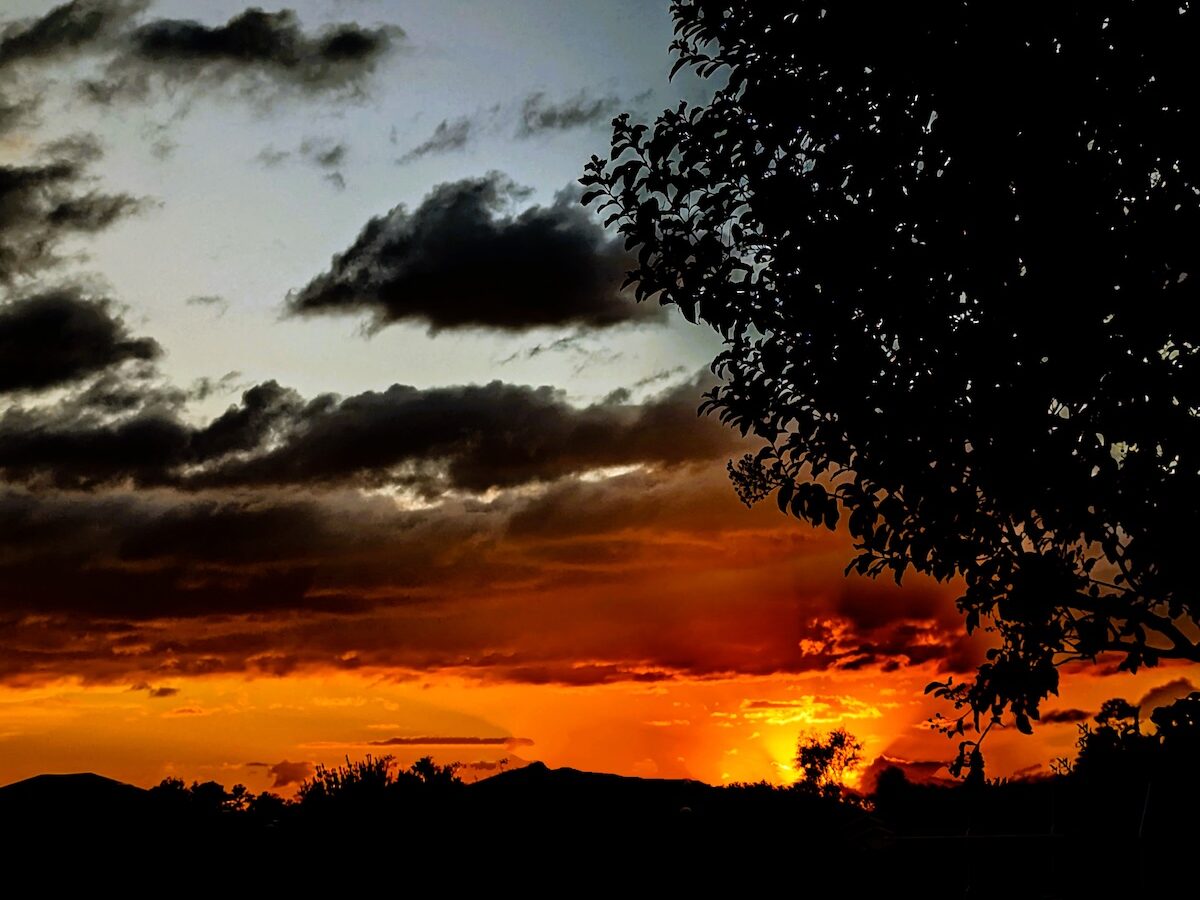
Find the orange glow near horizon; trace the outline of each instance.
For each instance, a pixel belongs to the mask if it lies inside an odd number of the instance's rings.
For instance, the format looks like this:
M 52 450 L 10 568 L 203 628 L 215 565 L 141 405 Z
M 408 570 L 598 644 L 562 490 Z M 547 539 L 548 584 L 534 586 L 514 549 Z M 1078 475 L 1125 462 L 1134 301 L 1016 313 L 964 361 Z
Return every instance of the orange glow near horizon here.
M 791 765 L 798 737 L 844 726 L 862 741 L 864 765 L 882 755 L 906 761 L 950 760 L 955 745 L 925 726 L 937 706 L 920 692 L 933 670 L 920 668 L 883 677 L 878 673 L 814 673 L 797 677 L 750 677 L 577 687 L 483 683 L 451 674 L 400 682 L 364 673 L 278 678 L 209 677 L 180 680 L 170 696 L 154 697 L 127 687 L 84 686 L 70 680 L 33 689 L 0 688 L 0 784 L 45 772 L 92 771 L 148 787 L 169 776 L 293 793 L 299 776 L 312 765 L 391 753 L 403 766 L 428 753 L 440 762 L 463 762 L 462 777 L 471 780 L 493 774 L 502 758 L 516 766 L 528 761 L 643 777 L 692 778 L 714 784 L 766 780 L 782 784 L 795 780 Z M 1041 726 L 1033 738 L 994 731 L 985 747 L 990 776 L 1045 770 L 1050 758 L 1072 754 L 1077 729 L 1071 724 Z M 1172 678 L 1197 677 L 1196 666 L 1115 679 L 1081 675 L 1071 681 L 1060 702 L 1046 708 L 1095 707 L 1114 693 L 1135 698 Z M 460 743 L 406 743 L 412 738 L 468 741 Z M 862 767 L 848 781 L 859 784 Z

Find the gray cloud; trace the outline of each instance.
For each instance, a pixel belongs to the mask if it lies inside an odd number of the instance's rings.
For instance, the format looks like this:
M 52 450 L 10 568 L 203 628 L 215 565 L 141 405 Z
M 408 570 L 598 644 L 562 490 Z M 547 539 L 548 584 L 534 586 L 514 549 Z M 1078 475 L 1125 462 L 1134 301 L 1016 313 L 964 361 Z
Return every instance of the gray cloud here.
M 402 165 L 429 155 L 464 149 L 476 128 L 469 117 L 461 117 L 453 120 L 443 120 L 438 124 L 429 138 L 407 152 L 398 160 Z
M 584 90 L 575 95 L 557 102 L 549 100 L 544 92 L 537 92 L 528 96 L 522 103 L 517 134 L 522 137 L 529 137 L 549 131 L 562 131 L 606 121 L 616 114 L 622 105 L 620 98 L 613 95 L 595 97 Z
M 276 149 L 273 145 L 263 148 L 256 156 L 255 161 L 267 168 L 273 168 L 278 166 L 291 157 L 291 152 Z
M 36 121 L 38 111 L 40 107 L 40 100 L 36 97 L 10 98 L 0 91 L 0 136 Z

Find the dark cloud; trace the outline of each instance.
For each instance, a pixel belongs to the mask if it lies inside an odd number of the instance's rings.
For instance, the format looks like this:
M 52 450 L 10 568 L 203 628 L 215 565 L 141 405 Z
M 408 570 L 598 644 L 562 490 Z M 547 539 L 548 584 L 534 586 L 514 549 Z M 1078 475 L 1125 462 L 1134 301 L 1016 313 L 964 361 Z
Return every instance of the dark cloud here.
M 73 290 L 62 289 L 0 304 L 0 392 L 40 390 L 79 380 L 130 360 L 148 361 L 157 358 L 162 353 L 157 343 L 150 338 L 131 338 L 121 318 L 115 314 L 108 300 L 88 298 Z
M 135 692 L 146 692 L 151 699 L 163 699 L 172 697 L 177 695 L 181 692 L 179 688 L 165 686 L 155 687 L 145 682 L 141 682 L 130 687 L 130 691 Z
M 255 161 L 267 168 L 273 168 L 278 166 L 291 157 L 291 152 L 279 150 L 273 146 L 264 147 L 255 157 Z
M 623 465 L 669 465 L 716 458 L 734 451 L 739 444 L 733 433 L 716 422 L 696 415 L 701 389 L 698 381 L 688 383 L 638 405 L 602 403 L 583 408 L 569 405 L 560 391 L 493 382 L 488 385 L 421 389 L 397 385 L 381 393 L 369 392 L 339 401 L 317 397 L 296 416 L 287 437 L 266 453 L 232 460 L 191 477 L 191 482 L 208 486 L 335 483 L 408 484 L 429 495 L 452 489 L 481 492 L 491 488 L 550 481 L 578 472 Z
M 540 327 L 583 326 L 597 328 L 663 317 L 660 307 L 637 304 L 619 289 L 628 261 L 618 240 L 609 237 L 566 191 L 549 206 L 532 206 L 517 214 L 505 215 L 506 207 L 528 194 L 506 177 L 494 172 L 489 176 L 438 185 L 414 211 L 400 205 L 368 223 L 350 248 L 333 258 L 331 269 L 288 297 L 287 306 L 292 314 L 369 313 L 376 329 L 403 320 L 424 323 L 434 332 L 444 329 L 490 329 L 517 331 Z
M 106 382 L 104 393 L 81 393 L 54 407 L 13 407 L 0 416 L 0 472 L 8 482 L 82 489 L 129 483 L 145 486 L 172 485 L 191 489 L 278 486 L 404 486 L 431 497 L 453 490 L 480 493 L 490 489 L 553 481 L 573 474 L 619 466 L 668 466 L 727 458 L 742 446 L 732 430 L 696 413 L 704 381 L 685 383 L 640 403 L 604 402 L 581 408 L 570 405 L 560 390 L 502 383 L 420 389 L 402 385 L 341 399 L 328 395 L 307 400 L 271 381 L 245 391 L 240 403 L 205 425 L 189 424 L 180 410 L 152 391 L 138 404 L 136 389 Z
M 139 205 L 137 201 L 130 197 L 118 195 L 103 195 L 92 193 L 85 196 L 65 198 L 50 212 L 48 223 L 55 228 L 65 231 L 86 232 L 95 232 L 105 229 L 118 219 L 136 209 Z
M 880 776 L 885 771 L 892 768 L 900 770 L 910 782 L 920 784 L 940 784 L 949 785 L 957 783 L 948 775 L 948 761 L 928 760 L 911 760 L 889 756 L 885 754 L 877 757 L 864 769 L 860 783 L 864 792 L 869 794 L 875 790 Z
M 1188 678 L 1182 677 L 1167 682 L 1148 691 L 1136 704 L 1141 711 L 1144 718 L 1148 718 L 1150 714 L 1157 708 L 1168 705 L 1199 690 Z
M 314 770 L 313 764 L 305 761 L 297 762 L 284 760 L 278 763 L 252 762 L 245 764 L 249 768 L 264 768 L 273 779 L 272 788 L 282 788 L 301 783 L 313 774 Z
M 443 120 L 438 124 L 429 138 L 403 155 L 397 162 L 404 164 L 429 155 L 464 149 L 471 137 L 475 128 L 469 117 L 461 117 L 453 120 Z
M 981 661 L 984 650 L 982 638 L 964 639 L 961 619 L 954 606 L 945 603 L 945 593 L 929 582 L 900 586 L 851 574 L 842 581 L 832 599 L 832 608 L 837 622 L 849 624 L 850 640 L 829 623 L 813 624 L 826 649 L 842 668 L 853 670 L 876 665 L 894 665 L 898 659 L 917 664 L 937 660 L 952 671 L 968 671 Z
M 811 706 L 811 702 L 802 700 L 785 700 L 781 701 L 773 700 L 745 700 L 741 705 L 743 709 L 756 710 L 781 709 L 806 709 Z
M 40 101 L 35 97 L 11 98 L 0 92 L 0 136 L 36 121 L 38 111 L 40 107 Z
M 518 757 L 509 756 L 499 760 L 477 760 L 464 764 L 463 768 L 469 771 L 477 773 L 484 772 L 498 772 L 517 769 L 529 765 L 529 762 Z
M 1049 777 L 1051 773 L 1047 771 L 1043 763 L 1036 762 L 1019 768 L 1014 771 L 1011 777 L 1013 781 L 1033 781 Z
M 157 161 L 164 161 L 170 158 L 178 148 L 178 143 L 168 137 L 163 136 L 155 139 L 150 144 L 150 153 Z
M 670 380 L 678 376 L 686 374 L 686 369 L 682 366 L 676 366 L 669 369 L 660 370 L 638 380 L 631 385 L 631 389 L 638 389 L 652 385 L 661 382 Z
M 600 123 L 612 118 L 622 106 L 620 98 L 612 95 L 601 97 L 592 96 L 584 90 L 572 97 L 556 102 L 549 100 L 543 92 L 537 92 L 528 96 L 522 103 L 518 128 L 518 136 L 528 137 L 549 131 L 560 131 Z
M 191 675 L 225 672 L 280 675 L 295 671 L 374 670 L 396 674 L 447 671 L 484 681 L 579 685 L 832 670 L 856 652 L 865 639 L 845 620 L 831 643 L 826 631 L 846 549 L 841 538 L 800 529 L 771 510 L 743 509 L 717 467 L 708 465 L 653 473 L 639 472 L 582 485 L 610 498 L 603 510 L 582 503 L 538 530 L 511 528 L 513 520 L 541 521 L 551 492 L 513 492 L 488 503 L 452 501 L 426 509 L 399 510 L 391 497 L 319 492 L 182 495 L 172 490 L 100 493 L 0 491 L 0 533 L 7 535 L 0 561 L 0 680 L 78 677 L 94 681 L 162 683 Z M 940 671 L 960 654 L 949 637 L 921 659 Z M 871 663 L 876 670 L 912 665 L 908 646 Z M 907 622 L 903 598 L 880 583 L 879 604 L 892 604 L 898 623 Z M 945 587 L 944 604 L 953 610 L 954 588 Z
M 103 43 L 110 43 L 147 4 L 144 0 L 75 0 L 54 8 L 43 16 L 10 23 L 0 28 L 0 69 L 22 62 L 32 61 L 43 62 L 75 54 Z
M 177 695 L 181 692 L 179 688 L 164 686 L 156 687 L 146 682 L 140 682 L 131 686 L 129 690 L 132 692 L 146 692 L 151 699 L 163 699 L 172 697 Z
M 45 161 L 23 165 L 0 165 L 0 284 L 13 282 L 17 277 L 32 275 L 61 261 L 55 252 L 61 240 L 71 233 L 95 233 L 141 208 L 141 203 L 130 195 L 83 191 L 87 166 L 99 156 L 100 150 L 93 138 L 75 137 L 57 142 L 43 149 Z
M 498 361 L 497 365 L 506 365 L 518 359 L 533 359 L 548 353 L 560 353 L 569 352 L 584 355 L 590 352 L 584 346 L 587 335 L 583 334 L 574 334 L 544 343 L 540 343 L 521 351 L 516 352 Z M 632 396 L 626 388 L 626 396 Z
M 301 142 L 296 154 L 301 159 L 323 170 L 335 169 L 345 161 L 350 151 L 346 144 L 318 138 L 309 138 Z M 290 151 L 281 151 L 271 146 L 262 149 L 254 160 L 266 168 L 276 168 L 295 155 Z M 338 190 L 343 190 L 346 185 L 344 175 L 338 171 L 327 171 L 323 179 Z
M 217 295 L 199 295 L 186 298 L 185 305 L 194 306 L 209 307 L 217 310 L 217 317 L 223 316 L 228 309 L 229 305 L 229 301 L 224 297 Z
M 533 745 L 530 739 L 507 737 L 480 737 L 476 736 L 458 737 L 439 737 L 419 736 L 417 737 L 395 737 L 382 740 L 368 741 L 369 746 L 444 746 L 448 747 L 467 746 L 500 746 L 511 747 Z
M 6 492 L 0 495 L 0 524 L 6 537 L 0 565 L 0 620 L 9 613 L 134 622 L 294 610 L 333 610 L 348 616 L 373 606 L 372 591 L 393 578 L 400 592 L 439 576 L 444 567 L 433 555 L 419 567 L 404 545 L 412 541 L 411 553 L 429 552 L 429 541 L 470 536 L 466 528 L 435 521 L 423 523 L 364 504 L 319 503 L 285 498 L 183 498 L 166 496 L 100 495 Z M 380 556 L 367 566 L 361 556 L 381 554 L 387 546 L 415 566 L 410 574 L 395 572 Z M 353 521 L 338 518 L 354 514 L 362 529 L 356 534 Z M 164 674 L 140 673 L 147 682 Z M 403 529 L 390 538 L 385 528 Z M 96 627 L 95 638 L 104 634 L 107 627 Z M 14 647 L 17 659 L 26 652 Z
M 12 407 L 0 416 L 0 471 L 8 481 L 79 489 L 128 482 L 149 486 L 179 479 L 180 469 L 259 449 L 303 407 L 298 395 L 270 381 L 245 391 L 240 404 L 204 426 L 196 428 L 182 420 L 179 410 L 162 402 L 167 397 L 152 390 L 144 395 L 117 382 L 98 397 L 89 392 L 70 398 L 58 407 Z M 113 411 L 126 413 L 114 418 Z
M 40 156 L 46 159 L 60 160 L 83 164 L 95 162 L 103 157 L 104 151 L 97 135 L 85 132 L 77 132 L 52 141 L 42 146 L 39 151 Z
M 346 159 L 349 149 L 345 144 L 323 139 L 310 138 L 303 141 L 300 146 L 300 152 L 303 157 L 319 167 L 324 168 L 335 168 L 341 165 Z
M 1039 721 L 1044 725 L 1065 724 L 1072 724 L 1086 721 L 1093 714 L 1080 709 L 1068 708 L 1042 712 Z
M 297 90 L 307 93 L 359 91 L 380 60 L 404 35 L 397 27 L 365 28 L 353 23 L 332 25 L 315 32 L 305 32 L 293 11 L 266 12 L 252 7 L 238 14 L 222 25 L 210 26 L 191 20 L 160 19 L 132 29 L 111 61 L 105 78 L 85 85 L 85 93 L 99 102 L 144 94 L 158 81 L 168 86 L 233 83 L 248 93 L 265 99 L 281 90 Z

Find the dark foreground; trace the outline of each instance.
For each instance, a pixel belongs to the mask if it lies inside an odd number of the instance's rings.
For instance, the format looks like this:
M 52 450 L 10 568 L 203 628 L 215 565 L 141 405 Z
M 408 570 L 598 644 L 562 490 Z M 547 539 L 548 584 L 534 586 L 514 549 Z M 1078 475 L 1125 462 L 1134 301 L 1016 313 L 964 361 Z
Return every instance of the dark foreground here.
M 173 782 L 148 791 L 93 775 L 48 775 L 0 788 L 0 828 L 6 873 L 35 875 L 46 890 L 60 880 L 148 887 L 219 885 L 238 895 L 256 881 L 283 889 L 329 881 L 353 882 L 383 878 L 400 893 L 454 894 L 469 888 L 566 896 L 671 894 L 719 889 L 745 894 L 782 889 L 799 896 L 873 897 L 911 891 L 923 897 L 1021 896 L 1031 898 L 1193 896 L 1196 784 L 1155 783 L 1153 776 L 1112 776 L 1102 784 L 1076 776 L 1025 782 L 949 786 L 910 784 L 897 769 L 884 773 L 872 798 L 835 799 L 759 784 L 717 788 L 693 781 L 628 778 L 532 765 L 468 785 L 435 767 L 426 779 L 403 773 L 401 780 L 344 779 L 298 802 Z

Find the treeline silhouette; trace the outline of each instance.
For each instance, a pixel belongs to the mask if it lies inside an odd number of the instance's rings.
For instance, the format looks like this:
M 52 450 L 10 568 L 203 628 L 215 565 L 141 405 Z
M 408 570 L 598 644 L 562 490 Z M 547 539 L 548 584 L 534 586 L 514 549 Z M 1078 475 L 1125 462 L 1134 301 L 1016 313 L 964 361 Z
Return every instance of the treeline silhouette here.
M 389 755 L 318 768 L 291 799 L 210 781 L 188 784 L 174 777 L 147 791 L 93 775 L 41 776 L 0 789 L 0 825 L 10 849 L 20 842 L 94 848 L 109 842 L 145 849 L 171 847 L 203 848 L 216 860 L 248 859 L 318 873 L 345 863 L 346 848 L 353 847 L 355 871 L 368 872 L 401 858 L 414 867 L 436 865 L 459 881 L 487 877 L 625 879 L 693 886 L 742 876 L 774 882 L 786 871 L 799 885 L 851 885 L 863 895 L 913 885 L 930 897 L 1002 896 L 1019 889 L 1040 898 L 1168 895 L 1190 882 L 1200 788 L 1195 768 L 1200 746 L 1200 693 L 1151 714 L 1152 732 L 1134 705 L 1108 700 L 1091 723 L 1081 725 L 1076 757 L 1056 761 L 1053 774 L 1025 779 L 911 780 L 900 767 L 884 768 L 866 793 L 833 788 L 819 764 L 792 787 L 761 782 L 715 787 L 689 780 L 633 778 L 531 764 L 472 783 L 462 781 L 457 764 L 441 765 L 428 756 L 403 769 Z M 831 734 L 825 745 L 854 752 L 853 737 L 840 730 Z M 813 761 L 813 739 L 798 746 L 798 758 Z M 454 860 L 470 860 L 468 868 L 444 868 Z

